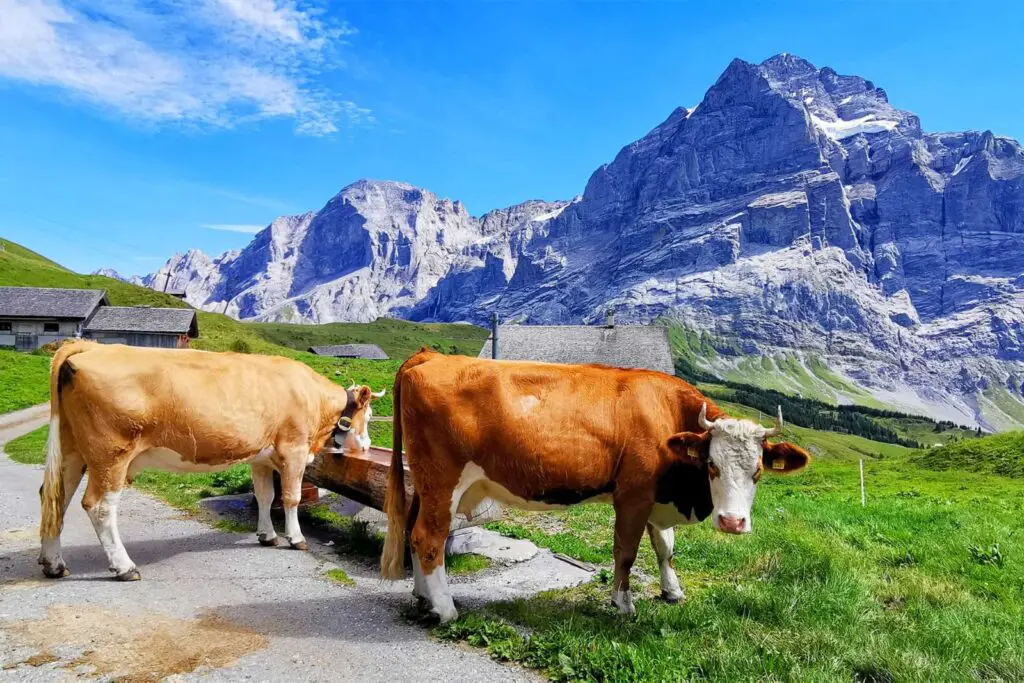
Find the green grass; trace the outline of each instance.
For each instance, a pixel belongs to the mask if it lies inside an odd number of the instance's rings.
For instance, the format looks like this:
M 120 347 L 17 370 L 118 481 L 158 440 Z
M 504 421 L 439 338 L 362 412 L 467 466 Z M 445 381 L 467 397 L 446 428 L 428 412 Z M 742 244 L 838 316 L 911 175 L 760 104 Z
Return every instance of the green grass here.
M 334 323 L 319 325 L 310 325 L 275 323 L 254 323 L 250 325 L 255 331 L 268 341 L 294 350 L 305 351 L 311 346 L 350 343 L 370 343 L 378 345 L 393 358 L 404 359 L 426 345 L 446 353 L 477 356 L 488 335 L 488 330 L 471 325 L 423 324 L 393 319 L 380 319 L 374 322 L 365 324 L 347 323 Z
M 7 349 L 0 349 L 0 388 L 0 414 L 32 406 L 49 401 L 49 356 L 32 353 L 23 353 Z
M 325 576 L 330 580 L 345 586 L 352 587 L 356 585 L 354 580 L 341 568 L 334 568 L 325 572 Z
M 459 555 L 446 555 L 445 562 L 445 568 L 448 575 L 453 576 L 463 576 L 483 571 L 491 566 L 491 560 L 487 557 L 475 554 L 463 554 Z
M 3 450 L 13 461 L 23 464 L 44 464 L 46 456 L 46 448 L 49 430 L 47 425 L 8 442 L 3 446 Z
M 968 440 L 960 441 L 924 451 L 913 460 L 918 464 L 928 469 L 942 471 L 985 473 L 1020 479 L 1024 477 L 1024 431 L 1015 431 Z
M 657 582 L 641 587 L 637 619 L 622 619 L 608 604 L 607 571 L 586 586 L 488 606 L 436 631 L 439 636 L 484 648 L 496 658 L 535 667 L 556 680 L 907 680 L 1024 679 L 1024 536 L 1020 533 L 1024 491 L 1016 480 L 957 469 L 936 471 L 917 466 L 919 452 L 854 436 L 787 427 L 786 438 L 810 448 L 818 456 L 807 471 L 790 477 L 765 476 L 754 506 L 754 534 L 741 537 L 725 536 L 704 525 L 676 529 L 676 566 L 688 596 L 686 604 L 674 606 L 655 601 Z M 597 504 L 546 514 L 515 512 L 495 527 L 548 548 L 610 569 L 612 560 L 613 514 L 609 506 Z M 656 560 L 645 538 L 635 568 L 648 576 L 657 576 Z M 857 462 L 865 459 L 868 505 L 860 505 Z M 997 446 L 1016 450 L 1019 465 L 1021 449 L 1005 437 Z M 985 446 L 983 438 L 956 445 L 976 449 Z M 750 411 L 730 404 L 727 409 L 741 415 Z M 978 452 L 971 449 L 964 458 L 978 460 Z

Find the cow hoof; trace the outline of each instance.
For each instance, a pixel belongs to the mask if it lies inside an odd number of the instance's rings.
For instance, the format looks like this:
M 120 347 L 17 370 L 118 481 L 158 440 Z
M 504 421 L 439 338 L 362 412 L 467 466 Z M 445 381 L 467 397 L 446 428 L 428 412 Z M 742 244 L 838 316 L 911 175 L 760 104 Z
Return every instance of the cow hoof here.
M 135 568 L 116 575 L 114 580 L 121 582 L 132 582 L 141 580 L 140 572 Z
M 305 541 L 301 541 L 297 543 L 290 543 L 290 547 L 297 550 L 304 551 L 308 551 L 308 546 Z
M 458 611 L 453 608 L 449 611 L 439 612 L 436 610 L 431 610 L 430 614 L 438 619 L 440 624 L 445 624 L 458 618 Z
M 55 568 L 45 565 L 44 565 L 43 569 L 44 577 L 52 579 L 58 579 L 66 577 L 70 575 L 70 572 L 66 566 L 62 564 Z
M 666 591 L 662 591 L 661 595 L 661 599 L 665 602 L 669 604 L 677 604 L 683 601 L 685 597 L 683 593 L 671 593 Z
M 279 538 L 276 536 L 270 538 L 260 535 L 258 537 L 258 541 L 261 546 L 268 547 L 275 547 L 279 545 Z

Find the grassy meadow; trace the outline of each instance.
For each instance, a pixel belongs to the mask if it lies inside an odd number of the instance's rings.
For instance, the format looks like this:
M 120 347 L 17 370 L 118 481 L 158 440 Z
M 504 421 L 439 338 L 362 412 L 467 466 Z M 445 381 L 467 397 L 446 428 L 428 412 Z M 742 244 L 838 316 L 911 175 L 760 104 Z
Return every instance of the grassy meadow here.
M 609 604 L 614 514 L 608 505 L 580 506 L 555 513 L 509 512 L 491 528 L 598 566 L 593 582 L 512 602 L 497 602 L 435 629 L 435 635 L 485 650 L 498 660 L 526 665 L 555 680 L 961 681 L 1024 681 L 1024 432 L 975 439 L 970 431 L 911 417 L 877 417 L 879 424 L 916 443 L 946 443 L 943 447 L 915 450 L 853 434 L 786 425 L 785 438 L 806 447 L 816 458 L 806 471 L 792 476 L 764 476 L 754 508 L 754 533 L 739 538 L 714 532 L 708 524 L 676 529 L 675 564 L 688 599 L 678 606 L 655 599 L 659 593 L 654 553 L 644 538 L 634 573 L 638 576 L 636 618 L 621 618 Z M 200 349 L 284 355 L 306 363 L 333 381 L 388 388 L 403 357 L 423 345 L 475 355 L 487 333 L 469 326 L 430 326 L 388 320 L 369 325 L 292 326 L 243 324 L 214 313 L 200 313 Z M 239 466 L 217 474 L 178 475 L 151 471 L 139 475 L 134 484 L 185 510 L 195 510 L 201 497 L 249 489 L 248 467 Z M 48 357 L 0 352 L 0 412 L 45 400 Z M 92 276 L 77 275 L 9 242 L 0 253 L 0 284 L 91 286 Z M 336 515 L 326 505 L 306 511 L 303 523 L 336 533 L 338 553 L 372 563 L 381 542 L 366 526 Z M 396 360 L 381 362 L 324 359 L 303 352 L 312 343 L 377 342 Z M 17 462 L 42 463 L 48 428 L 42 428 L 5 445 L 6 452 Z M 826 396 L 826 387 L 850 392 L 813 363 L 797 366 L 784 359 L 770 360 L 776 367 L 790 363 L 793 377 L 810 370 L 814 378 L 804 380 Z M 686 363 L 714 350 L 706 338 L 673 339 L 678 357 Z M 119 304 L 148 301 L 157 294 L 112 281 L 98 285 L 118 294 Z M 705 385 L 721 396 L 720 405 L 732 415 L 758 419 L 759 410 L 731 402 L 727 386 Z M 449 559 L 449 573 L 460 574 L 487 569 L 486 561 L 472 555 Z M 377 445 L 391 445 L 390 423 L 373 423 L 370 436 Z M 859 490 L 859 462 L 863 459 L 868 503 L 862 507 Z M 391 392 L 374 409 L 378 415 L 391 415 Z M 349 586 L 349 576 L 333 569 L 328 578 Z

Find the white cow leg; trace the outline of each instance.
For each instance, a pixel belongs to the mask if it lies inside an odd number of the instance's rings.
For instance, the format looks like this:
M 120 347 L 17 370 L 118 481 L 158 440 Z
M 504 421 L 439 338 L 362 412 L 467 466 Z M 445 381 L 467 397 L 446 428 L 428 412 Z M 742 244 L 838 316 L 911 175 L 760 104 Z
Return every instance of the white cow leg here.
M 266 546 L 277 546 L 278 540 L 271 517 L 271 508 L 274 496 L 273 475 L 273 469 L 262 465 L 251 465 L 253 486 L 258 509 L 258 520 L 257 533 L 259 544 Z
M 286 502 L 284 506 L 285 520 L 285 536 L 287 537 L 292 548 L 307 551 L 308 547 L 300 528 L 298 517 L 298 505 L 295 503 L 290 505 Z
M 437 614 L 441 623 L 446 623 L 457 618 L 458 614 L 448 587 L 445 567 L 443 562 L 428 573 L 424 573 L 423 584 L 426 596 L 432 607 L 431 611 Z
M 427 590 L 425 586 L 425 579 L 417 553 L 412 552 L 413 577 L 414 581 L 413 586 L 413 596 L 421 600 L 428 600 Z
M 102 546 L 108 558 L 110 570 L 115 573 L 117 580 L 126 581 L 135 581 L 141 578 L 137 568 L 128 555 L 123 545 L 119 535 L 117 523 L 117 514 L 122 491 L 110 491 L 105 493 L 87 507 L 87 511 Z
M 659 564 L 661 589 L 661 598 L 670 603 L 676 603 L 684 599 L 684 593 L 679 583 L 677 575 L 673 566 L 674 536 L 674 529 L 670 528 L 662 530 L 648 524 L 648 533 Z

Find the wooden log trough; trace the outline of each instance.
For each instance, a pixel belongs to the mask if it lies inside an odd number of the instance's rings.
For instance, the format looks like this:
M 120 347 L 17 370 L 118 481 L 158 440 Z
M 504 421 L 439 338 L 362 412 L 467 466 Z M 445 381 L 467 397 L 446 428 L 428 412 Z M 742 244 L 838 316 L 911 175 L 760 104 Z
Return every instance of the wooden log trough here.
M 392 449 L 373 446 L 368 451 L 347 453 L 331 439 L 307 467 L 303 484 L 302 504 L 314 503 L 317 499 L 317 488 L 329 490 L 370 508 L 383 512 L 391 465 Z M 485 499 L 469 516 L 458 514 L 452 519 L 450 531 L 483 524 L 501 518 L 502 508 L 496 501 Z M 403 463 L 406 472 L 405 481 L 407 505 L 411 503 L 414 492 L 411 475 L 407 463 Z M 279 504 L 279 487 L 276 492 L 275 505 Z M 391 421 L 390 416 L 374 419 Z M 275 487 L 279 485 L 275 476 Z

